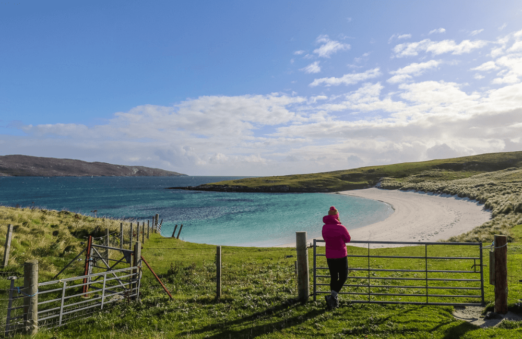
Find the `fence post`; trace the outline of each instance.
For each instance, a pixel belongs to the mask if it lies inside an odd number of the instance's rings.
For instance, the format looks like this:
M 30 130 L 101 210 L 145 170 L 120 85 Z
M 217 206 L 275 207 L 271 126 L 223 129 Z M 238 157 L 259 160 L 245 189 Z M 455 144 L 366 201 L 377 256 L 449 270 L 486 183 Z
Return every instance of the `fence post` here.
M 8 226 L 6 238 L 5 247 L 3 264 L 3 268 L 7 267 L 8 265 L 10 248 L 11 246 L 12 233 L 13 229 L 13 225 L 11 224 L 10 224 Z
M 107 226 L 106 233 L 106 239 L 105 244 L 108 248 L 110 245 L 110 232 L 108 227 Z M 107 248 L 105 252 L 106 258 L 107 262 L 109 258 L 109 249 Z
M 307 238 L 307 232 L 296 232 L 296 247 L 297 255 L 298 277 L 298 297 L 300 302 L 304 303 L 308 300 L 309 294 L 309 266 L 308 261 Z
M 30 260 L 25 262 L 24 267 L 24 309 L 25 331 L 27 334 L 34 335 L 38 332 L 38 260 Z
M 159 218 L 159 214 L 155 214 L 154 221 L 155 229 L 155 233 L 157 233 L 158 229 Z
M 150 225 L 150 220 L 147 220 L 147 240 L 149 240 Z
M 507 302 L 508 296 L 507 267 L 507 237 L 503 235 L 495 235 L 494 240 L 495 269 L 495 301 L 494 312 L 497 313 L 506 314 L 508 311 L 508 306 Z
M 179 239 L 183 226 L 183 224 L 181 224 L 179 232 L 177 236 L 177 239 Z
M 145 222 L 143 222 L 142 225 L 142 243 L 145 244 Z
M 221 295 L 221 246 L 217 246 L 216 251 L 216 299 L 220 299 Z
M 175 238 L 175 233 L 178 226 L 176 223 L 174 230 L 172 234 L 172 238 Z
M 133 225 L 134 224 L 130 223 L 130 232 L 129 230 L 130 240 L 129 249 L 132 250 L 133 233 Z
M 120 249 L 123 249 L 123 238 L 124 240 L 123 233 L 123 223 L 120 223 Z
M 136 291 L 136 295 L 134 298 L 135 300 L 139 299 L 138 293 L 139 293 L 138 289 L 140 270 L 137 268 L 141 266 L 141 244 L 138 240 L 134 246 L 134 252 L 133 265 L 136 269 L 133 269 L 134 277 L 134 281 L 132 289 Z

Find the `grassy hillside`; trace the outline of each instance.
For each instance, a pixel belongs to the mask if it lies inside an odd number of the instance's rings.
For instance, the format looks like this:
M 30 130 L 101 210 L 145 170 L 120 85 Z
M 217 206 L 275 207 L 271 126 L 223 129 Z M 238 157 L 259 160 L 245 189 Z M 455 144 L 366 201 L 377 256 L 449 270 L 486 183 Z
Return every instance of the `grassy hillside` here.
M 501 170 L 511 167 L 522 167 L 522 152 L 510 152 L 506 153 L 495 153 L 449 159 L 436 160 L 378 166 L 373 166 L 347 170 L 309 174 L 251 178 L 218 182 L 207 185 L 221 186 L 225 185 L 232 186 L 258 188 L 283 185 L 292 188 L 308 189 L 318 191 L 336 191 L 360 188 L 377 184 L 381 178 L 388 177 L 400 180 L 414 175 L 418 175 L 431 170 L 437 170 L 439 174 L 436 180 L 452 180 L 466 178 L 481 173 Z

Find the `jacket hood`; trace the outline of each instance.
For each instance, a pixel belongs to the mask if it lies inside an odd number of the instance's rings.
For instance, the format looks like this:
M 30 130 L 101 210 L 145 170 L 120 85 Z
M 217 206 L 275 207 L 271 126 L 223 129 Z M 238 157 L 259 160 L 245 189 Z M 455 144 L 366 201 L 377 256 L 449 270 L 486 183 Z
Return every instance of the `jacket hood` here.
M 328 215 L 323 217 L 323 223 L 328 224 L 335 224 L 339 225 L 342 223 L 338 220 L 337 216 L 339 215 Z

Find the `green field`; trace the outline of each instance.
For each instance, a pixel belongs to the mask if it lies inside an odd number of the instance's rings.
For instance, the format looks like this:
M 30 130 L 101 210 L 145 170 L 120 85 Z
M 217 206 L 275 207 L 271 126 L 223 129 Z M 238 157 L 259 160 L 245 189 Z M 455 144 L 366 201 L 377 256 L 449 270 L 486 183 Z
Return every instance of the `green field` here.
M 145 268 L 140 303 L 122 303 L 108 310 L 58 329 L 41 331 L 36 338 L 295 338 L 312 337 L 335 338 L 460 338 L 522 337 L 522 331 L 518 322 L 503 322 L 500 327 L 484 330 L 454 318 L 450 306 L 374 305 L 349 303 L 346 295 L 341 297 L 341 308 L 327 312 L 321 296 L 316 303 L 311 300 L 306 305 L 296 304 L 295 248 L 259 248 L 223 247 L 222 253 L 223 269 L 223 296 L 220 301 L 215 301 L 215 246 L 189 243 L 155 234 L 144 244 L 143 255 L 161 277 L 175 297 L 172 302 Z M 31 237 L 35 246 L 23 247 L 21 239 L 25 234 L 14 234 L 19 245 L 14 248 L 11 265 L 5 271 L 20 272 L 24 259 L 37 257 L 46 269 L 41 271 L 40 281 L 46 281 L 65 264 L 74 253 L 63 255 L 63 246 L 74 244 L 77 252 L 82 248 L 81 239 L 69 233 L 70 222 L 81 220 L 73 215 L 48 211 L 11 209 L 1 208 L 2 225 L 9 223 L 16 215 L 21 221 L 30 218 L 26 227 L 30 235 L 32 227 L 41 230 Z M 516 311 L 518 299 L 522 297 L 521 279 L 522 247 L 522 224 L 511 229 L 512 241 L 509 246 L 509 301 L 512 309 Z M 372 259 L 371 267 L 424 269 L 424 262 L 400 259 L 394 260 Z M 371 250 L 379 255 L 423 255 L 424 246 Z M 450 247 L 443 246 L 429 255 L 454 256 L 470 256 L 469 247 Z M 79 227 L 84 230 L 78 234 L 96 230 L 96 225 L 117 225 L 116 221 L 87 218 Z M 470 263 L 465 260 L 448 264 L 439 263 L 429 269 L 469 269 Z M 57 229 L 72 238 L 67 242 L 58 242 L 51 232 Z M 493 287 L 486 283 L 485 298 L 487 303 L 493 302 Z M 65 272 L 64 277 L 82 273 L 82 263 Z M 396 288 L 389 292 L 422 294 L 423 290 Z M 364 268 L 366 263 L 363 259 L 352 259 L 349 266 Z M 349 247 L 349 254 L 365 253 L 366 249 Z M 463 294 L 458 291 L 444 290 L 444 294 Z M 390 284 L 412 284 L 393 279 Z M 361 288 L 345 287 L 346 291 L 365 290 Z M 452 302 L 461 300 L 448 297 L 440 300 Z M 412 273 L 395 273 L 398 279 Z M 351 272 L 350 277 L 361 276 L 365 273 Z M 422 297 L 397 297 L 404 301 Z M 7 281 L 2 279 L 2 291 L 7 287 Z M 312 249 L 308 256 L 312 268 Z M 488 282 L 488 272 L 486 268 L 484 279 Z M 346 283 L 354 284 L 355 278 Z M 365 296 L 353 296 L 361 299 Z

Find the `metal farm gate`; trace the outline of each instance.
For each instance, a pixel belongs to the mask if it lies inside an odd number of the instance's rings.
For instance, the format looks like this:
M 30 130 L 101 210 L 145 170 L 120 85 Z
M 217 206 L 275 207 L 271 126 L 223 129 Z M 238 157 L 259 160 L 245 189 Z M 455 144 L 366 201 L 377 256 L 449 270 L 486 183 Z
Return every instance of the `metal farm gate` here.
M 405 242 L 375 241 L 351 241 L 355 246 L 348 247 L 348 255 L 349 273 L 348 278 L 340 294 L 347 295 L 342 299 L 354 303 L 401 304 L 469 306 L 484 306 L 483 258 L 482 243 Z M 317 246 L 325 240 L 313 239 L 313 295 L 315 301 L 318 294 L 329 294 L 329 281 L 330 277 L 325 256 L 323 248 Z M 394 251 L 404 255 L 395 255 Z

